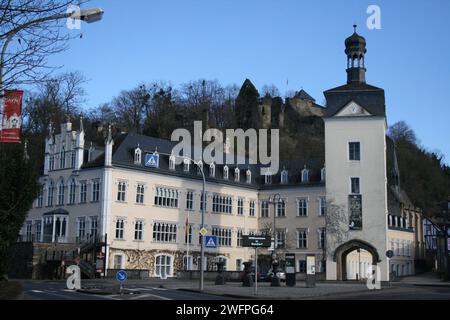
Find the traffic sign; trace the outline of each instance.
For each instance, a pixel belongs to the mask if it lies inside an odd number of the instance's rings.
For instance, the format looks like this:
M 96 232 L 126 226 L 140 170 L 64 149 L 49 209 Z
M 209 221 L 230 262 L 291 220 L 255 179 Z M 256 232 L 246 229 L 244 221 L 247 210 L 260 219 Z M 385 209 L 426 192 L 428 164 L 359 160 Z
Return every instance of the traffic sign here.
M 159 155 L 158 153 L 155 153 L 151 154 L 146 154 L 145 159 L 145 166 L 150 167 L 159 167 Z
M 392 250 L 388 250 L 386 253 L 386 255 L 388 258 L 392 258 L 394 256 L 394 252 Z
M 207 233 L 207 229 L 206 228 L 202 228 L 199 233 L 203 236 L 205 236 Z
M 127 275 L 126 271 L 122 270 L 121 270 L 117 272 L 116 277 L 117 281 L 122 282 L 126 280 L 127 279 Z
M 205 247 L 208 248 L 216 248 L 217 246 L 217 237 L 215 236 L 206 236 L 205 239 Z
M 271 237 L 269 236 L 261 236 L 247 235 L 243 235 L 242 237 L 243 243 L 243 247 L 270 247 L 271 245 Z

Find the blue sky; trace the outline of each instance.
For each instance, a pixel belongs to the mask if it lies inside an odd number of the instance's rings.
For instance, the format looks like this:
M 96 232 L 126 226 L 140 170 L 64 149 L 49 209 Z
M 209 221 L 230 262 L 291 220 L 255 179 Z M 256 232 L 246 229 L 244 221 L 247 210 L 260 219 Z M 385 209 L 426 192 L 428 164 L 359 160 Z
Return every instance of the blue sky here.
M 86 88 L 88 94 L 86 107 L 94 107 L 103 102 L 108 102 L 123 89 L 130 89 L 143 82 L 158 80 L 169 81 L 175 86 L 187 81 L 203 78 L 216 79 L 224 85 L 235 83 L 239 85 L 248 77 L 259 89 L 265 84 L 274 84 L 284 93 L 289 78 L 289 90 L 297 90 L 302 87 L 320 103 L 324 102 L 323 91 L 346 82 L 346 59 L 344 53 L 344 39 L 353 32 L 352 24 L 358 24 L 358 32 L 366 38 L 368 51 L 366 56 L 367 82 L 385 89 L 389 124 L 403 119 L 412 126 L 423 145 L 430 150 L 440 149 L 446 157 L 446 162 L 450 163 L 449 123 L 450 117 L 450 0 L 419 0 L 373 1 L 355 0 L 326 1 L 286 0 L 145 0 L 122 1 L 117 0 L 93 1 L 88 6 L 101 6 L 106 12 L 101 22 L 82 25 L 83 38 L 72 40 L 69 50 L 49 59 L 52 64 L 63 66 L 62 70 L 77 70 L 85 74 L 89 81 Z M 366 27 L 367 7 L 373 3 L 381 8 L 381 30 L 370 30 Z

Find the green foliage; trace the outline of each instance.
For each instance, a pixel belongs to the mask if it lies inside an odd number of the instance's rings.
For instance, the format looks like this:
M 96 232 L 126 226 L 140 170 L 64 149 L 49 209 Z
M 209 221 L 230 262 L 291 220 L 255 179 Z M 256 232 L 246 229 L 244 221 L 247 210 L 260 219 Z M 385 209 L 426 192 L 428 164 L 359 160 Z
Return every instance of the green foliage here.
M 401 188 L 405 190 L 412 202 L 417 206 L 423 208 L 426 215 L 431 216 L 439 212 L 438 203 L 446 200 L 450 195 L 450 169 L 443 161 L 443 157 L 436 152 L 430 152 L 418 145 L 414 132 L 406 123 L 400 122 L 392 126 L 389 131 L 389 136 L 393 139 L 395 143 L 400 174 L 400 178 Z
M 10 256 L 14 245 L 17 240 L 17 236 L 25 220 L 27 212 L 31 207 L 32 203 L 36 196 L 39 188 L 37 181 L 37 172 L 28 160 L 26 160 L 23 145 L 19 144 L 0 144 L 0 276 L 7 272 L 8 265 Z

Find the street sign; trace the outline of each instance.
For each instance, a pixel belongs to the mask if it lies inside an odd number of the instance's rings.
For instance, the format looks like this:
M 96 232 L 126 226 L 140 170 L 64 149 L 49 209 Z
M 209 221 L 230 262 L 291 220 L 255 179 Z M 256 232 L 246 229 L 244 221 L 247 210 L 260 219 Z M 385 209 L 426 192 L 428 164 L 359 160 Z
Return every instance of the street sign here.
M 392 250 L 388 250 L 386 253 L 386 255 L 388 258 L 392 258 L 394 256 L 394 252 Z
M 206 236 L 205 239 L 205 247 L 208 248 L 216 248 L 217 246 L 217 237 L 215 236 Z
M 205 236 L 207 233 L 207 229 L 206 228 L 202 228 L 199 233 L 203 236 Z
M 145 157 L 145 166 L 150 167 L 159 167 L 159 155 L 158 153 L 155 153 L 151 154 L 146 154 Z
M 116 277 L 117 281 L 122 282 L 126 280 L 127 279 L 127 275 L 126 271 L 122 270 L 121 270 L 117 272 Z
M 243 235 L 242 238 L 243 247 L 270 247 L 271 245 L 271 237 L 269 236 L 261 236 L 247 235 Z

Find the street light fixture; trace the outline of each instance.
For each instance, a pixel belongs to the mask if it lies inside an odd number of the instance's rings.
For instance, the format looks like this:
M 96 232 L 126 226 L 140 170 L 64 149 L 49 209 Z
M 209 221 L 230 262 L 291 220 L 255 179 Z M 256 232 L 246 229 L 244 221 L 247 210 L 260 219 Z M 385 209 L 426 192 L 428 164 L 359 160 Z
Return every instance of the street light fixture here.
M 273 242 L 272 263 L 272 270 L 273 274 L 271 284 L 272 287 L 279 287 L 280 285 L 280 280 L 278 276 L 277 277 L 279 263 L 276 252 L 277 243 L 276 234 L 276 219 L 277 205 L 281 202 L 281 198 L 280 194 L 277 193 L 270 196 L 268 202 L 272 204 L 273 204 L 274 208 L 273 215 Z

